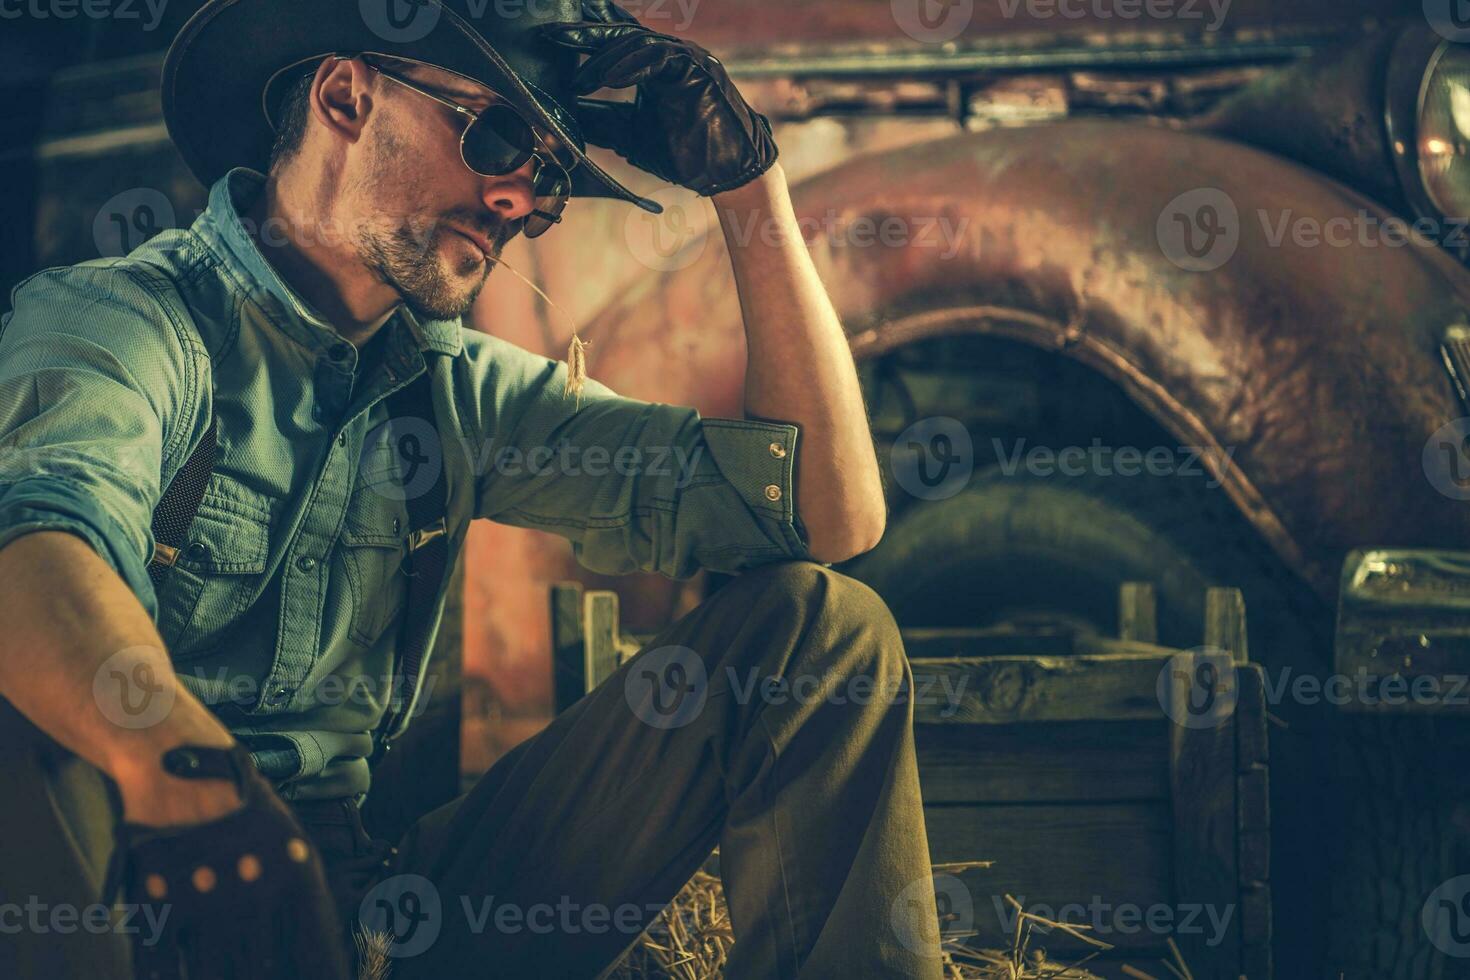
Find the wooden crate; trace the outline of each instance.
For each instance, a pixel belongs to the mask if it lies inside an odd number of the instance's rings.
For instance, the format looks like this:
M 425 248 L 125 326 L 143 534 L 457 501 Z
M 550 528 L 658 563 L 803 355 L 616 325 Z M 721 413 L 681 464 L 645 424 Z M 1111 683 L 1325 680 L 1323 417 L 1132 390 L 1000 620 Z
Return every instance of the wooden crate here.
M 990 861 L 991 866 L 961 871 L 941 883 L 941 903 L 957 915 L 948 931 L 970 933 L 974 946 L 1007 947 L 1014 916 L 1004 896 L 1011 895 L 1030 911 L 1105 925 L 1098 937 L 1116 947 L 1086 965 L 1101 976 L 1125 977 L 1124 964 L 1160 979 L 1173 976 L 1162 964 L 1174 940 L 1196 980 L 1270 977 L 1269 831 L 1265 703 L 1261 670 L 1247 661 L 1243 602 L 1237 589 L 1211 589 L 1201 648 L 1191 652 L 1156 645 L 1153 587 L 1131 583 L 1120 596 L 1124 636 L 1114 639 L 1050 632 L 908 629 L 901 631 L 917 683 L 962 693 L 956 702 L 915 703 L 915 728 L 931 853 L 935 863 Z M 617 594 L 563 582 L 551 591 L 558 705 L 563 708 L 606 678 L 650 639 L 619 629 Z M 1234 709 L 1181 725 L 1195 672 L 1215 670 Z M 1081 941 L 1055 930 L 1034 939 L 1053 959 L 1070 960 L 1095 951 Z

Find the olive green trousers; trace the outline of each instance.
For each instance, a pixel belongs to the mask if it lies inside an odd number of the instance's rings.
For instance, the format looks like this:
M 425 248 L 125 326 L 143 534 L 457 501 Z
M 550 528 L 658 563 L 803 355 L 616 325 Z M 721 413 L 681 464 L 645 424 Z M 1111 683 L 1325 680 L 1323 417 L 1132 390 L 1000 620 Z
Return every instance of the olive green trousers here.
M 715 848 L 735 936 L 725 974 L 732 978 L 939 978 L 938 928 L 912 732 L 911 674 L 893 616 L 871 588 L 819 564 L 787 561 L 759 567 L 736 577 L 657 636 L 603 684 L 496 763 L 467 794 L 417 821 L 382 868 L 369 876 L 332 871 L 378 861 L 386 849 L 368 838 L 350 804 L 299 808 L 327 864 L 345 919 L 392 937 L 392 980 L 459 977 L 594 978 L 629 947 Z M 47 908 L 95 902 L 110 846 L 111 800 L 100 775 L 41 739 L 11 742 L 7 723 L 0 780 L 8 800 L 24 794 L 24 808 L 0 816 L 0 839 L 8 842 L 0 873 L 0 930 L 7 905 L 32 895 Z M 118 932 L 59 935 L 46 923 L 0 937 L 27 959 L 20 975 L 118 977 Z

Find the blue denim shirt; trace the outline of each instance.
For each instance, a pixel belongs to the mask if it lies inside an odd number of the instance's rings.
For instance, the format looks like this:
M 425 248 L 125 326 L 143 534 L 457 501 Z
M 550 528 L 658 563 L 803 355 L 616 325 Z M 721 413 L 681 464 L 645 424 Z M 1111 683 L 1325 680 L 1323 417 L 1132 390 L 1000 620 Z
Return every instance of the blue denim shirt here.
M 656 572 L 683 579 L 702 567 L 731 573 L 769 561 L 810 557 L 793 502 L 797 426 L 751 420 L 702 418 L 695 409 L 624 398 L 589 378 L 579 401 L 564 395 L 567 365 L 450 321 L 420 320 L 403 307 L 360 352 L 280 279 L 240 222 L 263 186 L 263 174 L 239 167 L 212 187 L 207 209 L 189 229 L 161 233 L 125 257 L 44 270 L 18 285 L 0 331 L 0 547 L 28 531 L 63 530 L 82 537 L 115 569 L 154 618 L 184 684 L 215 710 L 292 798 L 332 797 L 367 792 L 372 733 L 384 714 L 407 589 L 402 567 L 408 518 L 404 502 L 374 483 L 388 395 L 430 369 L 439 448 L 448 483 L 448 532 L 451 566 L 475 517 L 550 531 L 568 538 L 581 565 L 602 573 Z M 145 566 L 154 549 L 149 520 L 161 494 L 213 420 L 217 422 L 218 458 L 181 555 L 155 594 Z M 443 618 L 442 590 L 433 621 Z

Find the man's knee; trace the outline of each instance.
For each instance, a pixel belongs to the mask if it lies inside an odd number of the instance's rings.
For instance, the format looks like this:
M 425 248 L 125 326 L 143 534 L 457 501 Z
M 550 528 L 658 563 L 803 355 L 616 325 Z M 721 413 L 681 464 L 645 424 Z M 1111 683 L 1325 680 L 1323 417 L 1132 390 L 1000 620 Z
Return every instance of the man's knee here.
M 877 681 L 898 684 L 908 671 L 898 626 L 886 602 L 868 584 L 813 561 L 789 561 L 763 566 L 750 572 L 761 584 L 760 601 L 794 605 L 810 619 L 807 657 L 819 661 L 814 666 L 833 671 L 870 675 Z

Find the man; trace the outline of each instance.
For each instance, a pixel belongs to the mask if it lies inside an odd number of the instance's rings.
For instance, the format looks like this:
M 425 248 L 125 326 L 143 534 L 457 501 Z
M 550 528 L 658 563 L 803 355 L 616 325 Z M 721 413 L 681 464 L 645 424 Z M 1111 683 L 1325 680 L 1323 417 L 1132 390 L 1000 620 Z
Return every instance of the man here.
M 127 976 L 129 954 L 140 977 L 342 976 L 349 926 L 385 927 L 396 937 L 392 977 L 592 977 L 625 949 L 717 844 L 736 937 L 731 977 L 938 977 L 935 916 L 912 738 L 908 667 L 892 617 L 872 590 L 825 567 L 871 548 L 884 531 L 884 499 L 850 351 L 799 237 L 769 127 L 702 47 L 649 31 L 610 3 L 408 8 L 331 0 L 212 0 L 181 31 L 164 66 L 164 108 L 173 139 L 211 197 L 192 229 L 160 235 L 124 259 L 44 271 L 18 287 L 0 339 L 0 436 L 13 455 L 0 480 L 0 693 L 4 707 L 1 901 L 91 911 L 120 889 L 133 922 L 57 935 L 45 923 L 0 936 L 21 975 Z M 688 576 L 701 567 L 741 574 L 661 634 L 612 679 L 498 762 L 468 795 L 422 818 L 397 845 L 367 837 L 358 814 L 374 759 L 411 718 L 453 559 L 476 516 L 564 534 L 589 569 Z M 507 239 L 553 229 L 570 196 L 611 196 L 657 211 L 585 156 L 587 140 L 713 199 L 725 229 L 770 221 L 785 233 L 730 246 L 749 344 L 745 419 L 701 419 L 695 410 L 622 398 L 591 379 L 572 397 L 567 367 L 461 326 Z M 636 466 L 589 472 L 475 461 L 566 447 L 688 460 L 681 473 Z M 618 105 L 577 98 L 605 87 L 635 87 L 636 101 Z

